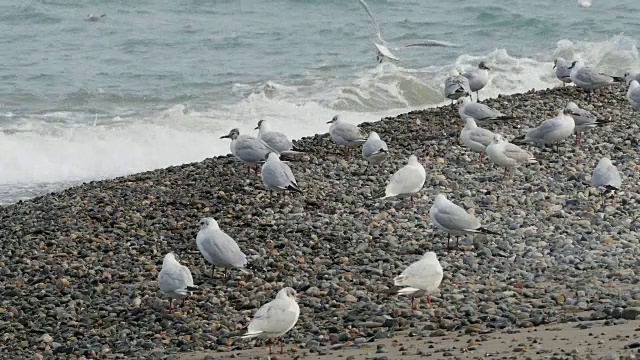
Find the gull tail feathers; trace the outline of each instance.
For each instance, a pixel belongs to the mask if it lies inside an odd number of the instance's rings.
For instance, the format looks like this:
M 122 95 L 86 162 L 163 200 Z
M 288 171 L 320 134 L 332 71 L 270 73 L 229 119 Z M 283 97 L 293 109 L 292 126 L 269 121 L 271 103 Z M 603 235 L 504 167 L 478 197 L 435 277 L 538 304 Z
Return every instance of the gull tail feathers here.
M 489 230 L 483 227 L 479 227 L 481 228 L 476 229 L 476 231 L 484 234 L 499 235 L 499 233 L 491 230 Z
M 404 287 L 406 288 L 399 289 L 397 292 L 398 295 L 411 295 L 419 291 L 420 291 L 420 289 L 409 287 Z
M 242 339 L 244 339 L 256 337 L 264 333 L 264 331 L 255 331 L 253 332 L 248 332 L 242 335 L 241 336 Z
M 373 196 L 373 198 L 378 199 L 383 199 L 390 196 L 386 195 L 386 190 L 382 190 L 377 193 L 376 192 Z
M 298 187 L 293 185 L 289 185 L 286 189 L 291 191 L 298 192 L 298 193 L 303 194 L 303 193 Z

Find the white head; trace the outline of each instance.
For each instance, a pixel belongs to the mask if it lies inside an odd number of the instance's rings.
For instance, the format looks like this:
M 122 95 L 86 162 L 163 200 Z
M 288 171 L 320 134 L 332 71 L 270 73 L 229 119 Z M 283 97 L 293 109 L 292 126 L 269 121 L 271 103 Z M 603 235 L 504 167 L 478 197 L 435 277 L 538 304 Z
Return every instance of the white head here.
M 297 294 L 295 290 L 293 288 L 289 287 L 284 287 L 286 288 L 283 288 L 277 293 L 276 298 L 283 299 L 291 299 L 295 301 L 296 299 Z
M 637 80 L 633 80 L 630 82 L 629 89 L 634 89 L 638 87 L 639 85 L 640 87 L 640 85 Z
M 459 98 L 457 101 L 458 104 L 461 105 L 461 106 L 471 102 L 470 98 L 465 96 L 466 97 Z
M 613 165 L 611 160 L 607 157 L 602 157 L 599 161 L 598 166 L 611 166 Z
M 416 155 L 413 154 L 409 156 L 407 165 L 414 165 L 419 164 L 419 163 L 418 159 Z
M 334 123 L 338 123 L 340 122 L 340 118 L 339 115 L 335 115 L 332 119 L 332 120 L 326 123 L 330 124 Z
M 279 155 L 275 152 L 269 152 L 267 156 L 267 161 L 272 161 L 270 162 L 276 161 L 280 161 L 280 159 Z
M 555 61 L 554 59 L 554 64 L 553 68 L 555 68 L 559 66 L 563 66 L 566 65 L 566 60 L 564 58 L 560 57 L 558 57 Z
M 493 143 L 499 144 L 505 142 L 504 138 L 499 134 L 494 134 L 493 141 Z
M 380 140 L 380 138 L 378 134 L 376 133 L 378 132 L 373 131 L 369 133 L 368 139 L 379 140 Z
M 266 120 L 259 120 L 259 121 L 256 128 L 253 130 L 257 130 L 268 131 L 271 129 L 266 121 Z
M 171 263 L 177 263 L 176 256 L 173 252 L 172 252 L 165 254 L 163 261 L 163 266 L 165 266 Z
M 568 104 L 567 102 L 566 109 L 572 110 L 576 110 L 580 108 L 573 102 L 569 102 Z
M 465 128 L 470 129 L 477 128 L 477 125 L 474 118 L 470 117 L 466 117 L 465 126 Z
M 439 203 L 447 200 L 446 196 L 443 194 L 441 193 L 437 195 L 436 194 L 435 203 Z
M 437 257 L 436 253 L 431 251 L 427 251 L 423 256 L 422 259 L 430 260 L 435 262 L 436 260 L 437 262 Z
M 448 74 L 450 75 L 448 76 L 456 76 L 460 75 L 459 71 L 455 68 L 454 68 L 450 70 L 449 70 Z
M 209 228 L 218 229 L 219 229 L 219 226 L 217 222 L 214 218 L 208 217 L 209 218 L 205 218 L 201 219 L 199 223 L 201 231 L 203 229 Z

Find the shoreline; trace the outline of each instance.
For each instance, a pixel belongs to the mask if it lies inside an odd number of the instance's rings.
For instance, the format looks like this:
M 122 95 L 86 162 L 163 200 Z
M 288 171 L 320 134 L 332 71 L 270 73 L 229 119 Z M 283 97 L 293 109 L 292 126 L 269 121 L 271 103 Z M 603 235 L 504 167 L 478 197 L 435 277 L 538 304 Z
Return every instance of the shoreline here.
M 305 195 L 268 195 L 256 174 L 246 175 L 246 167 L 229 155 L 107 180 L 96 181 L 0 208 L 2 245 L 0 283 L 4 296 L 0 306 L 0 356 L 84 357 L 143 358 L 207 350 L 226 356 L 237 347 L 261 357 L 263 348 L 235 340 L 233 336 L 248 323 L 259 306 L 273 298 L 282 285 L 304 290 L 298 324 L 286 335 L 287 349 L 316 341 L 319 347 L 364 338 L 384 339 L 412 331 L 426 338 L 438 330 L 453 336 L 465 328 L 493 334 L 506 329 L 534 329 L 553 323 L 605 320 L 621 326 L 640 315 L 639 265 L 640 209 L 637 113 L 625 101 L 622 88 L 603 89 L 593 100 L 593 110 L 614 123 L 585 133 L 583 146 L 573 147 L 571 138 L 562 143 L 560 154 L 526 146 L 542 163 L 515 169 L 508 181 L 498 182 L 502 170 L 490 164 L 475 165 L 476 154 L 458 144 L 458 107 L 441 106 L 362 124 L 362 129 L 377 131 L 388 144 L 392 154 L 377 176 L 358 154 L 346 162 L 326 133 L 293 141 L 308 154 L 290 165 Z M 483 102 L 518 118 L 515 122 L 487 127 L 512 138 L 550 116 L 570 99 L 585 105 L 585 94 L 570 87 L 497 97 Z M 194 243 L 200 218 L 214 216 L 223 230 L 237 240 L 255 270 L 252 278 L 233 271 L 230 279 L 211 277 Z M 446 274 L 438 293 L 433 297 L 435 317 L 418 310 L 414 316 L 406 310 L 411 298 L 391 296 L 392 278 L 428 249 L 437 252 Z M 442 191 L 502 236 L 478 235 L 461 238 L 462 251 L 446 251 L 446 235 L 433 228 L 427 214 L 434 197 Z M 189 310 L 166 313 L 166 298 L 157 291 L 156 279 L 165 253 L 173 250 L 190 269 L 201 290 L 189 299 Z M 417 155 L 427 170 L 427 180 L 412 209 L 399 200 L 372 200 L 370 194 L 381 188 L 412 152 Z M 623 177 L 623 190 L 613 203 L 600 210 L 598 192 L 584 184 L 601 155 L 613 157 Z M 420 310 L 425 310 L 426 299 L 416 299 Z

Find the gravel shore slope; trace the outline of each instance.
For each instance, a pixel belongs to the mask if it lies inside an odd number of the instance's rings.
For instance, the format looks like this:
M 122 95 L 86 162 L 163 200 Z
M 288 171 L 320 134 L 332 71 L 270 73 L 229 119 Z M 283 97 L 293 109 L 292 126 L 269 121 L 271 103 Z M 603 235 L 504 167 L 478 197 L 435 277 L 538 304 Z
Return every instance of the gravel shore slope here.
M 329 347 L 390 337 L 399 332 L 431 337 L 459 333 L 484 333 L 574 321 L 603 320 L 606 325 L 621 325 L 640 316 L 639 261 L 640 199 L 638 114 L 627 104 L 623 87 L 601 90 L 587 107 L 613 123 L 587 132 L 581 146 L 572 146 L 573 138 L 560 145 L 560 152 L 527 146 L 541 163 L 514 169 L 510 178 L 501 183 L 502 170 L 490 164 L 476 165 L 477 154 L 460 146 L 457 107 L 448 106 L 409 113 L 361 126 L 375 131 L 388 143 L 391 154 L 378 175 L 359 155 L 345 162 L 340 148 L 325 134 L 301 139 L 295 145 L 308 153 L 302 160 L 289 163 L 304 194 L 269 194 L 255 174 L 247 176 L 245 166 L 229 156 L 88 184 L 1 208 L 0 244 L 0 358 L 67 358 L 161 358 L 169 354 L 202 350 L 226 351 L 264 345 L 237 338 L 260 305 L 272 299 L 282 286 L 291 286 L 299 290 L 301 313 L 297 326 L 285 336 L 287 344 L 307 352 L 326 352 Z M 484 103 L 519 119 L 487 127 L 511 139 L 550 117 L 572 100 L 586 107 L 586 94 L 570 87 L 495 98 Z M 205 264 L 194 243 L 200 218 L 214 216 L 224 231 L 237 240 L 249 259 L 252 276 L 234 270 L 224 279 L 219 268 L 211 279 L 211 267 Z M 417 299 L 418 311 L 410 314 L 410 298 L 394 296 L 392 278 L 428 250 L 437 252 L 445 273 L 439 294 L 433 295 L 434 310 L 430 312 L 425 298 Z M 482 224 L 501 235 L 479 235 L 460 238 L 461 249 L 447 251 L 446 235 L 432 227 L 427 213 L 436 194 L 441 192 L 479 218 Z M 186 315 L 181 307 L 168 314 L 166 297 L 158 292 L 156 281 L 163 256 L 171 250 L 190 268 L 200 291 L 189 298 Z M 376 200 L 371 198 L 411 154 L 416 154 L 427 170 L 427 179 L 413 209 L 403 200 Z M 622 191 L 602 209 L 598 191 L 586 184 L 601 156 L 612 157 L 622 176 Z

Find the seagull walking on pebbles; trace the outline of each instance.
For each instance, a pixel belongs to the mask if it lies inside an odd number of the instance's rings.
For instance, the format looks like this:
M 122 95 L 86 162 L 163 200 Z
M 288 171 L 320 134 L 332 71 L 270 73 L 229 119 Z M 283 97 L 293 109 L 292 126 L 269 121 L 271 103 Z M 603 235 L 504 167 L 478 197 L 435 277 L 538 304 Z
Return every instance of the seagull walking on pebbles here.
M 269 339 L 269 354 L 272 354 L 272 343 L 274 338 L 280 338 L 281 348 L 279 353 L 283 355 L 284 339 L 283 335 L 294 327 L 298 319 L 300 312 L 299 307 L 296 301 L 296 291 L 289 286 L 280 290 L 274 300 L 262 306 L 255 314 L 253 319 L 248 326 L 247 331 L 242 338 L 260 337 Z
M 486 152 L 486 147 L 493 141 L 494 133 L 489 130 L 477 126 L 475 120 L 471 117 L 467 117 L 465 125 L 460 134 L 460 139 L 464 145 L 474 151 L 479 153 L 479 158 L 478 163 L 482 165 L 483 156 Z
M 599 73 L 586 66 L 580 61 L 574 61 L 569 68 L 571 70 L 570 77 L 573 83 L 587 92 L 588 101 L 591 101 L 591 94 L 593 90 L 612 85 L 624 81 L 624 78 L 607 75 L 608 74 Z
M 561 142 L 573 134 L 575 127 L 574 119 L 570 116 L 573 111 L 567 108 L 559 111 L 556 117 L 543 121 L 539 126 L 528 131 L 525 135 L 514 139 L 513 143 L 536 143 L 543 146 L 548 145 L 556 145 L 556 151 L 559 151 L 559 143 Z
M 446 98 L 452 100 L 452 105 L 454 100 L 457 100 L 462 97 L 471 96 L 472 92 L 469 85 L 469 80 L 465 77 L 459 74 L 455 68 L 450 71 L 450 76 L 445 79 L 444 88 L 444 94 Z
M 255 129 L 259 130 L 258 134 L 258 138 L 263 141 L 273 149 L 282 155 L 292 155 L 301 153 L 300 149 L 296 149 L 293 144 L 291 140 L 283 132 L 272 131 L 269 125 L 266 120 L 260 120 L 256 128 Z
M 584 130 L 609 123 L 612 121 L 598 120 L 594 114 L 587 110 L 581 108 L 573 102 L 569 102 L 565 108 L 571 111 L 569 115 L 573 118 L 575 126 L 574 131 L 576 135 L 576 140 L 573 146 L 579 145 L 581 141 Z
M 385 59 L 400 61 L 390 50 L 390 47 L 397 51 L 399 48 L 418 47 L 460 47 L 458 45 L 443 41 L 433 40 L 426 40 L 414 43 L 403 45 L 393 48 L 382 38 L 380 27 L 374 17 L 367 4 L 364 0 L 360 0 L 360 3 L 369 16 L 376 31 L 377 42 L 373 42 L 376 48 L 376 59 L 379 64 Z
M 632 107 L 637 110 L 640 110 L 640 85 L 638 81 L 636 80 L 632 80 L 630 84 L 627 92 L 626 97 Z
M 473 102 L 468 98 L 465 97 L 458 100 L 459 105 L 459 115 L 463 120 L 469 117 L 474 119 L 480 124 L 491 123 L 500 121 L 513 120 L 513 116 L 506 115 L 484 104 Z
M 567 84 L 572 82 L 570 75 L 571 73 L 570 65 L 564 58 L 560 57 L 554 61 L 555 77 L 561 81 L 563 85 L 563 87 Z
M 363 158 L 368 161 L 369 164 L 378 166 L 378 174 L 380 170 L 380 165 L 385 161 L 389 154 L 388 148 L 386 142 L 383 141 L 375 131 L 371 131 L 366 141 L 363 145 L 362 152 Z
M 488 72 L 489 68 L 484 61 L 481 61 L 476 68 L 471 69 L 462 74 L 469 80 L 469 86 L 471 91 L 476 93 L 476 102 L 480 101 L 479 96 L 479 90 L 483 89 L 487 84 L 489 80 L 489 76 Z
M 421 190 L 426 180 L 426 172 L 422 164 L 421 165 L 415 155 L 410 155 L 407 164 L 392 175 L 385 191 L 375 195 L 376 198 L 382 199 L 395 196 L 410 196 L 411 206 L 414 207 L 414 200 L 413 195 Z
M 414 304 L 416 296 L 422 296 L 426 294 L 429 305 L 433 309 L 430 295 L 438 288 L 443 278 L 443 269 L 434 252 L 427 251 L 419 261 L 413 263 L 398 276 L 393 279 L 396 286 L 407 286 L 397 291 L 399 295 L 412 295 L 411 310 L 414 313 Z
M 254 166 L 254 170 L 257 174 L 259 162 L 266 160 L 268 154 L 272 152 L 276 152 L 276 150 L 272 148 L 264 141 L 252 136 L 246 135 L 240 135 L 239 129 L 235 128 L 226 135 L 219 137 L 222 138 L 229 138 L 232 140 L 230 146 L 231 153 L 237 158 L 249 165 L 247 172 L 248 174 L 250 172 L 251 166 Z
M 515 145 L 508 142 L 499 134 L 494 134 L 493 140 L 486 148 L 487 155 L 492 162 L 498 166 L 504 167 L 505 169 L 502 179 L 503 181 L 510 173 L 510 169 L 521 164 L 527 164 L 536 163 L 537 161 L 530 153 Z
M 459 236 L 472 233 L 498 234 L 481 226 L 480 222 L 474 216 L 470 214 L 461 207 L 448 200 L 444 194 L 438 194 L 433 205 L 430 209 L 430 218 L 435 226 L 448 234 L 447 248 L 450 248 L 450 241 L 451 235 L 456 236 L 456 246 L 459 247 Z
M 175 299 L 182 299 L 184 310 L 186 314 L 186 298 L 194 291 L 198 289 L 194 284 L 191 272 L 187 267 L 180 264 L 176 259 L 174 253 L 169 253 L 164 256 L 162 267 L 158 277 L 158 284 L 160 291 L 168 295 L 170 299 L 168 309 L 173 311 L 174 307 L 172 301 Z
M 342 121 L 339 115 L 335 115 L 327 124 L 331 124 L 329 131 L 331 137 L 337 144 L 345 146 L 345 158 L 350 158 L 351 149 L 363 145 L 367 139 L 367 134 L 361 129 L 355 125 L 348 123 Z
M 601 194 L 602 198 L 602 205 L 604 208 L 605 202 L 605 198 L 609 193 L 613 202 L 614 198 L 614 192 L 621 188 L 621 178 L 616 166 L 612 164 L 611 159 L 604 157 L 600 159 L 598 164 L 594 170 L 591 181 L 592 186 L 604 190 Z
M 277 153 L 271 152 L 268 156 L 267 160 L 262 167 L 261 173 L 264 187 L 269 190 L 276 190 L 281 191 L 288 190 L 302 193 L 290 168 L 286 163 L 281 161 Z
M 220 229 L 216 220 L 209 217 L 200 220 L 200 229 L 196 238 L 196 245 L 200 252 L 207 262 L 213 265 L 211 273 L 212 278 L 215 266 L 225 268 L 225 278 L 229 268 L 236 268 L 246 273 L 250 273 L 245 268 L 247 264 L 247 260 L 246 256 L 241 250 L 235 240 Z

